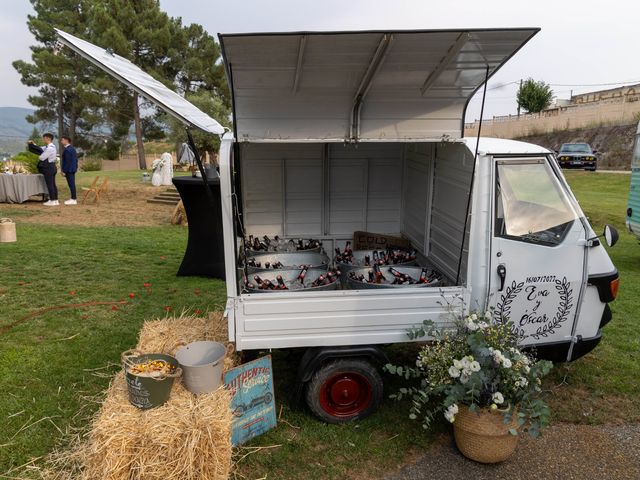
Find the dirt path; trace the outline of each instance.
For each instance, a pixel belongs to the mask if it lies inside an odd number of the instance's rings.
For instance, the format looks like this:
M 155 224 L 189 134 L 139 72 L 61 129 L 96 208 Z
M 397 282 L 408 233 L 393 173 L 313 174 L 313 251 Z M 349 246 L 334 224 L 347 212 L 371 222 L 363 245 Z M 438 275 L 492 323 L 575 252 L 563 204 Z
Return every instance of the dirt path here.
M 14 220 L 19 223 L 94 226 L 140 226 L 163 225 L 169 224 L 174 207 L 170 205 L 151 204 L 146 201 L 169 187 L 155 187 L 147 185 L 133 184 L 129 182 L 112 182 L 111 191 L 111 202 L 103 198 L 98 206 L 91 202 L 74 206 L 65 206 L 62 202 L 68 198 L 67 191 L 59 186 L 60 194 L 60 206 L 54 207 L 46 207 L 39 201 L 31 200 L 22 204 L 0 205 L 4 217 L 15 215 Z M 78 198 L 82 199 L 82 192 L 78 191 Z
M 386 477 L 385 480 L 416 480 L 420 479 L 457 480 L 469 479 L 478 480 L 593 480 L 601 479 L 614 480 L 640 479 L 640 425 L 627 425 L 585 426 L 565 424 L 559 424 L 548 428 L 540 439 L 522 438 L 518 449 L 512 458 L 501 464 L 493 465 L 484 465 L 468 460 L 460 454 L 454 444 L 452 435 L 443 434 L 435 445 L 422 457 L 415 462 Z

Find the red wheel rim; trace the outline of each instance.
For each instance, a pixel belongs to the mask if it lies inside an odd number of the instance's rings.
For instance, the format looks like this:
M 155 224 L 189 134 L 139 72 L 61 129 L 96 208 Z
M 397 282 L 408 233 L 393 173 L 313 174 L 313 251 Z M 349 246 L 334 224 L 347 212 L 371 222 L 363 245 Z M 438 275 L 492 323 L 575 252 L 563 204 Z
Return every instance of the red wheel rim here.
M 320 390 L 320 405 L 325 412 L 332 416 L 342 418 L 355 416 L 362 412 L 368 407 L 371 402 L 372 396 L 372 388 L 370 383 L 367 378 L 360 374 L 353 372 L 342 372 L 331 377 L 324 382 Z

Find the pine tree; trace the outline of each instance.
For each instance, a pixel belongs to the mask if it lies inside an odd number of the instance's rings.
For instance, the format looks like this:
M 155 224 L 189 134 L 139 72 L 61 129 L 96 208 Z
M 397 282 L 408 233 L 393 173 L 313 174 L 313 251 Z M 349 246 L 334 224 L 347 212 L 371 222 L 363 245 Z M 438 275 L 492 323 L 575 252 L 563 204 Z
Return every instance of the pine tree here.
M 86 132 L 90 131 L 98 119 L 90 112 L 99 106 L 101 99 L 93 86 L 93 82 L 96 77 L 96 70 L 78 56 L 67 49 L 60 49 L 57 45 L 54 27 L 73 33 L 84 31 L 89 4 L 88 0 L 30 0 L 36 15 L 29 15 L 27 23 L 29 29 L 39 44 L 32 47 L 32 63 L 19 60 L 12 63 L 21 76 L 22 82 L 26 85 L 38 88 L 38 94 L 29 96 L 28 101 L 36 107 L 34 114 L 29 116 L 28 120 L 33 123 L 42 122 L 57 123 L 58 138 L 67 133 L 75 143 L 78 130 Z
M 106 47 L 115 53 L 128 59 L 148 73 L 168 85 L 172 85 L 179 72 L 179 58 L 182 54 L 176 46 L 185 45 L 183 32 L 178 23 L 174 21 L 164 12 L 160 10 L 159 1 L 155 0 L 100 0 L 93 3 L 90 15 L 89 25 L 94 43 Z M 111 95 L 107 115 L 113 120 L 118 118 L 122 125 L 134 123 L 139 163 L 141 170 L 146 168 L 144 151 L 142 123 L 140 111 L 144 106 L 136 92 L 127 95 L 122 88 L 115 87 L 109 90 L 116 93 Z

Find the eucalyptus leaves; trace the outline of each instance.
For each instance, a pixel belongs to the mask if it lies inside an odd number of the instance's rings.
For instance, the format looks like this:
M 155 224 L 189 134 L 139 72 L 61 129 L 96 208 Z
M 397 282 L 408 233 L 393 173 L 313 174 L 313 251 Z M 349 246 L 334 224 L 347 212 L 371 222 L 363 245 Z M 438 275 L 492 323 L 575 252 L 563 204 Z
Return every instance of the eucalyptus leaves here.
M 436 329 L 431 321 L 425 321 L 421 327 L 408 333 L 412 339 L 430 337 L 433 341 L 422 347 L 414 366 L 402 366 L 386 365 L 386 370 L 407 379 L 409 384 L 390 397 L 400 400 L 405 397 L 411 397 L 410 418 L 421 418 L 424 429 L 428 427 L 440 411 L 447 420 L 453 423 L 461 405 L 466 405 L 473 412 L 483 408 L 503 413 L 505 424 L 516 418 L 518 427 L 537 437 L 541 428 L 547 425 L 549 416 L 548 406 L 541 398 L 541 379 L 553 368 L 550 361 L 537 361 L 517 348 L 518 339 L 509 323 L 491 323 L 491 311 L 483 315 L 474 313 L 456 321 L 453 329 L 443 330 Z M 517 429 L 511 429 L 511 434 L 517 434 Z

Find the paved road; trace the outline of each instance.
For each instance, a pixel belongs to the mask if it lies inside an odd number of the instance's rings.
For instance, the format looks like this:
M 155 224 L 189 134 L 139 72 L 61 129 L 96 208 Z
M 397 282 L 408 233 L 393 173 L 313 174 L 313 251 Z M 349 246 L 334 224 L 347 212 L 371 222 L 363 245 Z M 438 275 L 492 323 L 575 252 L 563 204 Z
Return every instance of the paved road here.
M 552 426 L 545 431 L 544 436 L 538 439 L 522 438 L 518 449 L 512 458 L 501 464 L 485 465 L 468 460 L 459 453 L 453 442 L 453 436 L 443 434 L 424 456 L 415 462 L 386 477 L 385 480 L 558 480 L 625 480 L 640 479 L 640 425 L 612 426 L 582 426 L 563 424 Z

